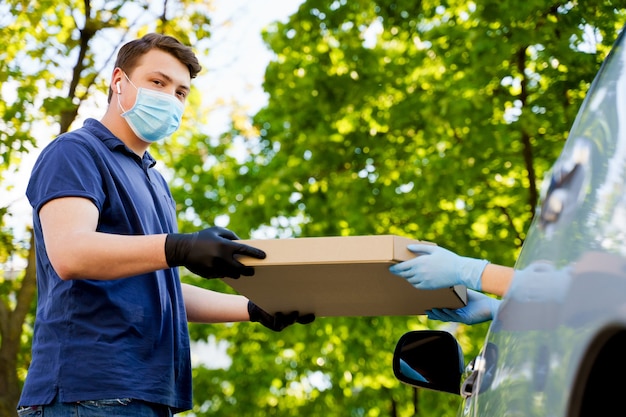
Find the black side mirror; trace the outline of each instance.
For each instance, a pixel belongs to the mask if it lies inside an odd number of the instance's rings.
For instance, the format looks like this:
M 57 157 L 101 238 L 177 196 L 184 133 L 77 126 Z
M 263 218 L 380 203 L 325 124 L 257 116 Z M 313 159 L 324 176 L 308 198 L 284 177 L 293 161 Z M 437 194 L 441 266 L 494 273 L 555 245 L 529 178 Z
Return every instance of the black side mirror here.
M 409 332 L 403 335 L 399 340 L 396 346 L 393 359 L 393 367 L 394 375 L 402 382 L 414 386 L 456 394 L 460 394 L 460 388 L 461 378 L 464 371 L 464 357 L 460 346 L 454 336 L 445 331 L 426 330 Z

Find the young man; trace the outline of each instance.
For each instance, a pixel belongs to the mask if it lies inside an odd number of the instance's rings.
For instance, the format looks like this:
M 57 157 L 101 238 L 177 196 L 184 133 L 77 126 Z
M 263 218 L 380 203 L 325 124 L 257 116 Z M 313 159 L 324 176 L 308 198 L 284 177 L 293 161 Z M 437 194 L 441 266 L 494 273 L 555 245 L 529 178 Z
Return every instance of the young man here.
M 237 242 L 238 238 L 231 230 L 215 227 L 188 234 L 177 233 L 175 206 L 166 182 L 154 167 L 155 161 L 147 151 L 151 143 L 166 138 L 178 129 L 191 82 L 201 68 L 193 51 L 170 36 L 150 34 L 123 46 L 119 52 L 110 83 L 109 106 L 101 121 L 88 119 L 82 128 L 58 137 L 41 154 L 33 170 L 27 192 L 33 211 L 37 258 L 38 304 L 32 350 L 32 360 L 19 404 L 19 415 L 71 415 L 162 416 L 192 408 L 190 355 L 187 321 L 209 323 L 222 322 L 257 321 L 276 332 L 296 322 L 309 323 L 314 317 L 300 317 L 297 312 L 271 316 L 242 296 L 219 293 L 180 283 L 177 266 L 184 266 L 194 273 L 207 278 L 253 275 L 253 269 L 238 262 L 236 254 L 264 258 L 265 252 Z

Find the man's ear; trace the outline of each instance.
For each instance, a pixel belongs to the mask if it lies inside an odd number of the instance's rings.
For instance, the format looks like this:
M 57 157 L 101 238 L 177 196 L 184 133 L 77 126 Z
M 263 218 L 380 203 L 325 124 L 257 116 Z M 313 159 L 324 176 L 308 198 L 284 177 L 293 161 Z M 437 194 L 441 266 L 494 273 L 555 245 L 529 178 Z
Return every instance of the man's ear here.
M 117 66 L 113 72 L 111 81 L 113 85 L 112 86 L 112 90 L 113 90 L 118 93 L 116 94 L 121 94 L 121 85 L 120 85 L 123 78 L 123 71 L 118 67 Z

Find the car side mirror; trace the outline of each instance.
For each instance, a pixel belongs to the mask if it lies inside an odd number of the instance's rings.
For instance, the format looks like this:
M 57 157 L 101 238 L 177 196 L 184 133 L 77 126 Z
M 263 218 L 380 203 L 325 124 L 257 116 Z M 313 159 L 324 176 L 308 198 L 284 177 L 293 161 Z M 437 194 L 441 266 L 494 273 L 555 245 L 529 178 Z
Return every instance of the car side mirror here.
M 393 358 L 393 372 L 397 379 L 409 385 L 456 394 L 460 394 L 460 384 L 464 369 L 464 359 L 462 349 L 453 335 L 445 331 L 429 330 L 407 332 L 400 338 L 396 346 Z

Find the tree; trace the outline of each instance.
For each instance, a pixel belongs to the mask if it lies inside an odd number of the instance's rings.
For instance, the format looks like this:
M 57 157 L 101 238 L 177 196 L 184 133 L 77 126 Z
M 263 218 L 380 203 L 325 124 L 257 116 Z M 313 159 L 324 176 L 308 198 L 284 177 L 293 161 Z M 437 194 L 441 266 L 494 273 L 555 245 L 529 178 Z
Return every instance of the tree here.
M 257 224 L 268 221 L 268 212 L 291 218 L 307 214 L 303 235 L 395 232 L 431 240 L 468 255 L 488 257 L 509 264 L 514 259 L 535 210 L 541 177 L 558 155 L 586 91 L 624 20 L 607 19 L 611 2 L 596 2 L 593 6 L 545 7 L 543 2 L 524 2 L 524 6 L 505 2 L 449 2 L 447 8 L 434 3 L 353 1 L 340 8 L 309 0 L 289 23 L 279 25 L 265 37 L 278 57 L 267 70 L 265 87 L 270 95 L 270 103 L 254 120 L 260 132 L 259 153 L 246 167 L 259 182 L 251 184 L 247 174 L 242 189 L 269 191 L 251 194 L 240 207 L 241 217 Z M 601 41 L 595 54 L 581 49 L 590 27 Z M 257 195 L 268 195 L 273 188 L 275 197 L 263 203 L 263 212 L 258 210 Z M 368 31 L 382 30 L 375 45 L 370 46 Z

